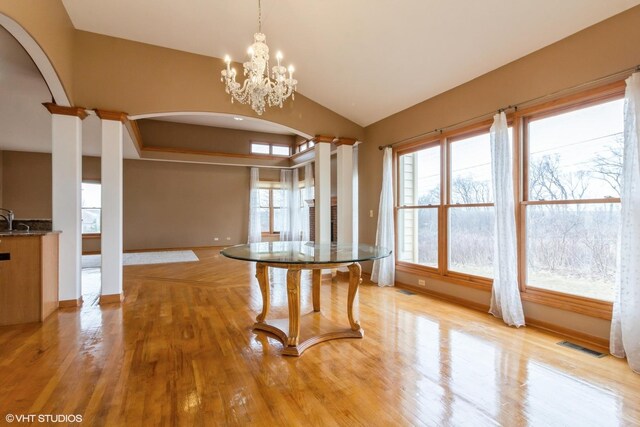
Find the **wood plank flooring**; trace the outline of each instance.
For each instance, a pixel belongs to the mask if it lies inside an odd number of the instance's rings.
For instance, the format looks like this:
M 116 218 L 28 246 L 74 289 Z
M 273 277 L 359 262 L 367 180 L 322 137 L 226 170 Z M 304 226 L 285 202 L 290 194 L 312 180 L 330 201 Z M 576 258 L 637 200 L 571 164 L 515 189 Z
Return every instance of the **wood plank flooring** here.
M 408 295 L 390 287 L 360 286 L 359 310 L 365 338 L 329 341 L 311 348 L 300 358 L 282 357 L 280 342 L 264 333 L 255 333 L 250 329 L 262 304 L 253 264 L 224 259 L 216 249 L 196 249 L 200 262 L 125 267 L 125 301 L 122 305 L 99 306 L 94 298 L 86 298 L 83 307 L 57 310 L 45 323 L 0 328 L 0 425 L 5 423 L 5 414 L 82 414 L 84 426 L 251 425 L 391 426 L 404 425 L 455 426 L 614 426 L 640 425 L 640 377 L 630 370 L 624 361 L 609 356 L 599 359 L 555 344 L 562 339 L 532 328 L 510 329 L 491 316 L 420 295 Z M 324 314 L 333 320 L 346 323 L 346 283 L 325 281 L 321 291 Z M 272 315 L 286 315 L 285 274 L 277 271 L 272 277 Z M 303 312 L 311 310 L 311 277 L 303 273 Z

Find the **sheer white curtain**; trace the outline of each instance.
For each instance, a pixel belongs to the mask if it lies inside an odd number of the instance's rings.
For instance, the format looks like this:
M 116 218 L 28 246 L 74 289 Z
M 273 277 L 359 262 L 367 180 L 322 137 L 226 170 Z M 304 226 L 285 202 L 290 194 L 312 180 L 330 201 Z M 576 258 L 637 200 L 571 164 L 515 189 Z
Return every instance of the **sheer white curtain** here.
M 640 374 L 640 150 L 638 146 L 640 138 L 640 73 L 634 73 L 626 82 L 624 121 L 624 144 L 621 204 L 621 222 L 618 245 L 618 266 L 616 278 L 617 290 L 613 310 L 610 344 L 611 354 L 618 357 L 627 357 L 630 368 Z
M 376 239 L 376 245 L 384 247 L 390 250 L 394 249 L 395 238 L 394 233 L 393 185 L 392 178 L 392 150 L 390 146 L 384 149 L 383 163 L 382 186 L 380 198 Z M 374 261 L 371 280 L 381 286 L 393 286 L 395 279 L 395 260 L 393 255 Z
M 359 187 L 358 162 L 358 152 L 359 150 L 358 145 L 355 145 L 353 149 L 353 225 L 352 223 L 353 231 L 353 243 L 356 244 L 359 242 Z
M 251 168 L 250 173 L 250 205 L 248 233 L 248 243 L 261 242 L 260 210 L 259 195 L 259 168 Z
M 302 208 L 301 205 L 301 195 L 298 169 L 297 168 L 292 171 L 292 177 L 291 190 L 289 200 L 289 205 L 291 229 L 291 240 L 297 241 L 301 239 L 302 226 L 301 221 Z
M 511 146 L 506 115 L 502 112 L 494 116 L 494 122 L 490 130 L 492 182 L 495 201 L 494 240 L 494 277 L 491 300 L 490 313 L 499 318 L 503 319 L 507 325 L 519 327 L 525 324 L 518 283 L 516 237 Z
M 291 205 L 292 183 L 292 170 L 280 170 L 280 181 L 281 203 L 279 213 L 280 221 L 279 219 L 280 241 L 288 241 L 292 240 L 292 228 L 290 211 Z
M 304 181 L 304 188 L 302 198 L 302 203 L 303 205 L 301 213 L 301 241 L 310 241 L 310 233 L 309 206 L 307 201 L 313 199 L 313 176 L 312 163 L 305 164 Z

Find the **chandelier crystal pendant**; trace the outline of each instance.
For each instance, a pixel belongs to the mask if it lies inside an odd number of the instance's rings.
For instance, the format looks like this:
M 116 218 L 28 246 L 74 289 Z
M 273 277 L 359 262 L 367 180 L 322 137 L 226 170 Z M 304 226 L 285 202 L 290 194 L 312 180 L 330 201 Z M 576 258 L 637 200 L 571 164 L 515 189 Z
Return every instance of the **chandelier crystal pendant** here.
M 250 104 L 252 108 L 258 115 L 262 115 L 267 105 L 282 107 L 285 100 L 290 96 L 293 101 L 297 83 L 293 76 L 294 68 L 291 64 L 288 69 L 281 65 L 282 55 L 279 51 L 276 55 L 277 63 L 271 70 L 271 76 L 269 76 L 269 49 L 266 43 L 266 36 L 262 33 L 261 22 L 261 1 L 258 0 L 258 32 L 254 34 L 254 42 L 249 48 L 250 61 L 243 63 L 245 80 L 242 85 L 236 81 L 236 69 L 231 67 L 231 59 L 227 54 L 225 57 L 226 69 L 221 71 L 221 80 L 225 85 L 226 93 L 230 94 L 232 104 L 234 99 L 243 104 Z

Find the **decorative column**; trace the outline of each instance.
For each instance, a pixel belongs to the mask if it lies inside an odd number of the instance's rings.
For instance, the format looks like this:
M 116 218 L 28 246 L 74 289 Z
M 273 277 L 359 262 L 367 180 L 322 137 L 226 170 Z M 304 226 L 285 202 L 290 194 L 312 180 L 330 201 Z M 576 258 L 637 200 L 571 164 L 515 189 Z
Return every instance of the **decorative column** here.
M 349 138 L 339 138 L 336 143 L 337 147 L 337 243 L 342 244 L 353 244 L 353 218 L 354 214 L 353 209 L 354 188 L 353 165 L 353 146 L 357 140 Z
M 96 110 L 97 115 L 101 120 L 102 136 L 101 167 L 101 195 L 102 199 L 101 250 L 102 267 L 101 272 L 101 289 L 100 304 L 119 303 L 123 300 L 123 164 L 123 123 L 128 119 L 125 113 Z
M 315 198 L 315 237 L 316 243 L 331 243 L 331 143 L 334 137 L 319 136 L 314 137 L 315 147 L 314 146 L 315 157 L 315 180 L 314 184 Z
M 79 306 L 82 302 L 81 281 L 82 234 L 81 227 L 81 193 L 82 171 L 82 120 L 87 117 L 86 109 L 78 107 L 63 107 L 49 102 L 44 105 L 52 115 L 52 215 L 53 229 L 62 232 L 59 239 L 59 307 Z

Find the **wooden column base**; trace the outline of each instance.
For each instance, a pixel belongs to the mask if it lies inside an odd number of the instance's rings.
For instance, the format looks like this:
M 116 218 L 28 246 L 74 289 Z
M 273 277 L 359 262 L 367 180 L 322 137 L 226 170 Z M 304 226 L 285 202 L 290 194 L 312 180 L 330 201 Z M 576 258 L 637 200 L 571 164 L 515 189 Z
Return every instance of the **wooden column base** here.
M 314 345 L 325 341 L 344 338 L 363 338 L 364 332 L 362 328 L 355 331 L 348 327 L 342 326 L 328 319 L 320 312 L 310 312 L 300 317 L 300 331 L 298 345 L 287 346 L 289 326 L 289 318 L 274 319 L 253 324 L 253 329 L 268 332 L 274 335 L 283 343 L 284 348 L 281 354 L 291 356 L 300 356 L 305 350 Z
M 101 295 L 99 301 L 100 305 L 109 304 L 121 303 L 124 299 L 124 295 L 121 293 L 119 294 Z
M 58 302 L 58 308 L 77 307 L 81 306 L 83 302 L 83 297 L 78 297 L 80 298 L 69 300 L 62 300 Z

